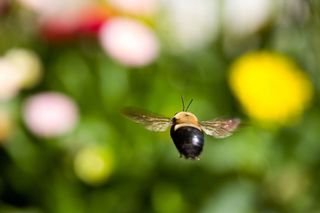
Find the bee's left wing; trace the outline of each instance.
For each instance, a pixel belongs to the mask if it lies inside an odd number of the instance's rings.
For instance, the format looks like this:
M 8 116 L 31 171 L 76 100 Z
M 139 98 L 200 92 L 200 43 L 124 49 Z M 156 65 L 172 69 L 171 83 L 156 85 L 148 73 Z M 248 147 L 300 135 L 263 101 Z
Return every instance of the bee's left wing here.
M 218 138 L 224 138 L 230 136 L 238 127 L 240 123 L 240 119 L 236 118 L 232 119 L 217 119 L 206 121 L 204 121 L 200 122 L 201 129 L 208 135 Z
M 151 131 L 165 131 L 172 123 L 171 119 L 163 116 L 154 114 L 155 113 L 148 112 L 144 110 L 129 108 L 124 108 L 126 109 L 122 110 L 122 114 L 131 120 L 137 123 L 141 124 L 147 129 Z

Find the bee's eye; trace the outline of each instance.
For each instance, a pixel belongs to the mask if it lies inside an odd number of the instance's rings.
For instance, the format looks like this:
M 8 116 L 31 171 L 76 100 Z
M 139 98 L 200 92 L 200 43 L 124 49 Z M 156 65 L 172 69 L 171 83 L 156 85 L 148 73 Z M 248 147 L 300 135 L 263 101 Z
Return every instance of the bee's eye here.
M 172 119 L 172 122 L 176 122 L 176 118 L 174 116 Z

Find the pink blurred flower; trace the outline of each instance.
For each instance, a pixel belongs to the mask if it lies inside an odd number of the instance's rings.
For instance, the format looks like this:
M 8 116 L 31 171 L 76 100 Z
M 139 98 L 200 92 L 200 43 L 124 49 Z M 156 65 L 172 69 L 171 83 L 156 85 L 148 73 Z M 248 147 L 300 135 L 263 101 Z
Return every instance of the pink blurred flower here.
M 159 0 L 108 0 L 107 3 L 108 3 L 112 6 L 124 12 L 139 15 L 150 15 L 154 13 L 158 6 Z
M 46 137 L 52 137 L 61 135 L 66 133 L 74 128 L 78 120 L 78 109 L 75 103 L 68 97 L 62 94 L 53 92 L 45 92 L 33 96 L 28 99 L 25 104 L 23 114 L 25 122 L 28 128 L 35 134 L 39 136 Z
M 128 18 L 114 18 L 102 26 L 100 33 L 100 41 L 102 46 L 107 53 L 113 58 L 119 62 L 126 65 L 134 67 L 144 66 L 153 62 L 158 55 L 159 51 L 159 42 L 155 34 L 148 27 L 143 24 Z

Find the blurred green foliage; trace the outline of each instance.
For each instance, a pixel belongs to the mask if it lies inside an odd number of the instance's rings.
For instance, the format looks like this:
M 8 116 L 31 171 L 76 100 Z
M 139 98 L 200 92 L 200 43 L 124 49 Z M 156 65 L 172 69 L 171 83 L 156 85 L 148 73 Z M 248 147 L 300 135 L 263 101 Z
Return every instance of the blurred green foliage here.
M 272 23 L 259 33 L 234 45 L 234 50 L 228 54 L 223 44 L 228 41 L 222 36 L 207 48 L 200 51 L 178 55 L 171 54 L 164 51 L 153 64 L 140 68 L 129 68 L 119 64 L 106 56 L 94 38 L 78 38 L 70 42 L 62 43 L 51 43 L 42 39 L 34 28 L 32 14 L 22 11 L 15 3 L 8 14 L 0 18 L 0 54 L 13 47 L 23 47 L 31 49 L 38 53 L 43 63 L 44 73 L 42 81 L 32 89 L 22 91 L 15 99 L 1 104 L 7 106 L 14 115 L 15 120 L 14 131 L 0 146 L 0 212 L 22 212 L 27 213 L 50 212 L 68 213 L 75 212 L 151 212 L 166 213 L 175 212 L 232 213 L 263 212 L 267 213 L 286 212 L 320 212 L 320 188 L 317 183 L 320 177 L 318 169 L 320 165 L 320 110 L 319 106 L 320 32 L 320 5 L 318 1 L 308 1 L 309 17 L 303 20 L 290 14 L 282 14 L 286 20 L 286 24 Z M 316 90 L 313 104 L 299 123 L 285 128 L 270 130 L 251 125 L 232 95 L 227 83 L 228 70 L 230 63 L 248 49 L 269 49 L 290 55 L 310 76 Z M 150 110 L 170 117 L 182 109 L 180 99 L 181 95 L 195 100 L 190 109 L 202 120 L 225 116 L 237 116 L 242 118 L 246 125 L 230 138 L 219 140 L 207 137 L 200 162 L 181 159 L 170 138 L 169 133 L 156 133 L 147 131 L 122 117 L 120 111 L 123 107 L 133 106 Z M 24 100 L 31 95 L 41 91 L 55 91 L 63 93 L 74 99 L 80 110 L 80 120 L 76 128 L 66 135 L 57 138 L 43 139 L 30 133 L 22 120 L 22 111 Z M 94 146 L 111 151 L 114 162 L 112 173 L 104 182 L 96 184 L 87 183 L 78 178 L 74 170 L 74 159 L 79 149 Z

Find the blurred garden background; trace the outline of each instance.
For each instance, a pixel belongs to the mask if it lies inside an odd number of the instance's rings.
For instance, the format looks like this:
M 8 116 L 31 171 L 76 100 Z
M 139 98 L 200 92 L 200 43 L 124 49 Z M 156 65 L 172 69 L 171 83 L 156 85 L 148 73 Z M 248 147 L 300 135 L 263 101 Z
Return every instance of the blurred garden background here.
M 0 0 L 0 213 L 40 213 L 45 212 L 64 213 L 145 212 L 168 213 L 190 212 L 211 213 L 320 213 L 320 125 L 320 1 L 314 0 L 31 0 Z M 221 117 L 240 117 L 244 125 L 232 136 L 225 139 L 206 137 L 204 149 L 199 161 L 180 159 L 168 132 L 162 133 L 150 132 L 126 119 L 120 113 L 121 109 L 128 106 L 138 107 L 169 117 L 182 110 L 180 95 L 187 100 L 194 99 L 190 109 L 201 121 Z

